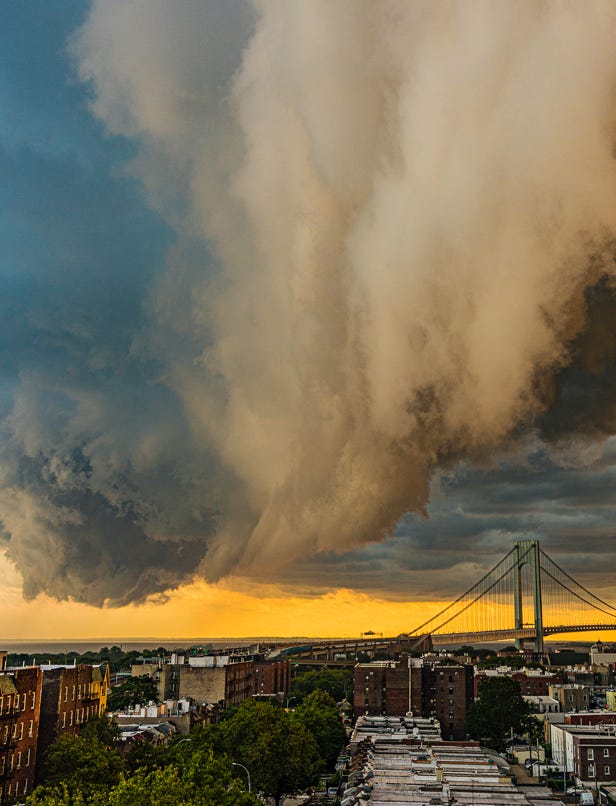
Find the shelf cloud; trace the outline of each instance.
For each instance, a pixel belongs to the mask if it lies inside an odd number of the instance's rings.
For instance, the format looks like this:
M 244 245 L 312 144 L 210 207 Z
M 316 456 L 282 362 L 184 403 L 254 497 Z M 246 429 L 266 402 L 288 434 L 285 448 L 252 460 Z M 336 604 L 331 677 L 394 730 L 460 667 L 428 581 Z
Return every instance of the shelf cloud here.
M 102 243 L 108 262 L 72 279 L 54 309 L 30 307 L 29 334 L 36 330 L 53 359 L 18 354 L 19 381 L 3 406 L 0 508 L 8 554 L 24 577 L 24 592 L 117 605 L 163 593 L 199 574 L 213 581 L 230 574 L 259 578 L 312 557 L 336 557 L 389 536 L 405 513 L 427 514 L 434 474 L 453 474 L 459 463 L 481 467 L 532 444 L 544 451 L 554 472 L 595 462 L 616 423 L 614 246 L 616 242 L 615 82 L 614 8 L 608 4 L 270 1 L 252 5 L 152 0 L 97 0 L 69 41 L 68 52 L 96 120 L 133 149 L 123 162 L 165 227 L 151 256 L 138 266 Z M 131 203 L 125 199 L 116 226 L 129 236 Z M 92 246 L 116 235 L 108 229 Z

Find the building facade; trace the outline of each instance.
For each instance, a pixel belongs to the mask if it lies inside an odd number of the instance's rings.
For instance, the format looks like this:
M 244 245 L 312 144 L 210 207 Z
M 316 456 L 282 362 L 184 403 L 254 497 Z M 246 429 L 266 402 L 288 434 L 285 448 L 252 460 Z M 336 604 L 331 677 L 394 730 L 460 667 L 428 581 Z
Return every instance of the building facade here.
M 76 735 L 83 724 L 90 719 L 105 714 L 109 688 L 109 670 L 106 665 L 96 666 L 81 664 L 72 666 L 64 665 L 41 665 L 42 683 L 39 738 L 35 781 L 42 781 L 44 757 L 49 746 L 61 735 L 65 733 Z
M 375 716 L 403 716 L 409 713 L 425 718 L 438 719 L 444 739 L 459 741 L 466 739 L 466 726 L 467 710 L 473 700 L 473 667 L 464 665 L 452 664 L 444 665 L 439 662 L 404 657 L 399 661 L 383 661 L 356 665 L 354 675 L 354 713 Z
M 269 661 L 263 660 L 255 660 L 254 665 L 254 695 L 278 695 L 283 697 L 287 695 L 290 690 L 291 673 L 290 660 L 287 658 L 282 660 Z
M 26 796 L 34 786 L 40 719 L 42 674 L 38 667 L 25 667 L 16 669 L 5 669 L 0 675 L 0 803 Z

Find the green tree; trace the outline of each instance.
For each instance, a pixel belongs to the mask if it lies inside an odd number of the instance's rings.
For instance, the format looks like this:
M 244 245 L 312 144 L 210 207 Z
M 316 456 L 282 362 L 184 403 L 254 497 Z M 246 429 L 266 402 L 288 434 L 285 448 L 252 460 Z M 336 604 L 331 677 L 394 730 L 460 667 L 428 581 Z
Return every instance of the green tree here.
M 71 792 L 66 784 L 61 784 L 54 787 L 37 787 L 26 799 L 27 806 L 86 806 L 86 801 L 83 794 L 79 792 Z
M 113 687 L 108 697 L 107 706 L 108 710 L 113 711 L 146 704 L 150 701 L 158 702 L 158 691 L 155 681 L 147 675 L 141 675 L 141 676 L 129 678 L 117 686 Z
M 257 806 L 260 802 L 254 795 L 247 793 L 241 781 L 232 776 L 230 763 L 227 759 L 215 758 L 212 752 L 198 751 L 189 755 L 187 763 L 181 766 L 171 765 L 148 772 L 139 769 L 133 776 L 123 776 L 120 781 L 106 796 L 105 806 L 175 806 L 182 804 L 193 806 Z
M 317 744 L 312 734 L 297 720 L 285 710 L 270 703 L 250 699 L 244 701 L 235 712 L 219 724 L 219 735 L 222 745 L 232 760 L 244 765 L 250 773 L 253 790 L 262 792 L 280 804 L 283 794 L 303 788 L 315 782 L 318 772 L 320 759 Z
M 485 680 L 480 684 L 478 700 L 468 709 L 467 723 L 469 733 L 472 738 L 487 741 L 489 746 L 499 750 L 504 749 L 506 739 L 512 729 L 516 732 L 526 732 L 531 726 L 530 706 L 523 698 L 520 687 L 517 682 L 508 677 L 492 677 Z
M 111 748 L 116 748 L 120 741 L 120 731 L 116 721 L 106 716 L 91 717 L 81 728 L 80 735 L 88 741 L 96 740 L 106 747 Z
M 341 750 L 347 739 L 346 734 L 337 705 L 331 695 L 323 691 L 318 690 L 311 693 L 294 712 L 293 717 L 309 731 L 315 738 L 325 769 L 332 769 Z
M 87 801 L 97 793 L 105 792 L 111 786 L 118 782 L 123 766 L 122 760 L 118 752 L 107 747 L 95 738 L 88 738 L 78 735 L 63 734 L 49 749 L 47 754 L 45 783 L 40 794 L 54 794 L 64 788 L 70 797 L 77 803 L 80 796 Z
M 346 697 L 351 698 L 352 694 L 353 670 L 329 669 L 320 670 L 313 670 L 296 675 L 291 682 L 291 696 L 296 698 L 300 702 L 314 691 L 319 690 L 329 693 L 337 703 Z

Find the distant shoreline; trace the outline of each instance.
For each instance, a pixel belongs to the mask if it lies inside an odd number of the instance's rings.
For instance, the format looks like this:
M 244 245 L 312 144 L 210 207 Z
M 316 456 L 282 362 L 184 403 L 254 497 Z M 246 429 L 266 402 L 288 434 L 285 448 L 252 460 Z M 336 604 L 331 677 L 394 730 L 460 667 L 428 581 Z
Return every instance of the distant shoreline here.
M 86 652 L 97 652 L 103 647 L 119 646 L 126 652 L 133 650 L 156 649 L 163 647 L 169 650 L 210 644 L 216 649 L 274 643 L 291 644 L 315 643 L 328 641 L 359 640 L 363 639 L 352 637 L 332 638 L 297 636 L 256 636 L 236 638 L 232 637 L 222 638 L 193 637 L 189 638 L 119 638 L 97 639 L 28 639 L 24 640 L 0 639 L 0 649 L 13 653 L 22 653 L 35 654 L 47 652 L 53 654 L 73 651 L 82 654 Z M 564 647 L 572 648 L 579 647 L 588 648 L 594 641 L 545 641 L 553 649 Z M 502 648 L 507 642 L 479 644 L 478 648 L 482 647 L 495 649 Z

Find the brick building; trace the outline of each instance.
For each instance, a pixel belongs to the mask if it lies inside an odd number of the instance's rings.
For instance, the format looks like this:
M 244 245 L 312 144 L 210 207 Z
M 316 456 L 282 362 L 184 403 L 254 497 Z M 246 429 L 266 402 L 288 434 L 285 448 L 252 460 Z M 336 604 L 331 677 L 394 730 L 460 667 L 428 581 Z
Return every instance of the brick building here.
M 259 660 L 255 660 L 254 665 L 254 695 L 286 695 L 290 691 L 291 673 L 290 660 L 287 658 L 282 660 L 273 661 Z
M 0 803 L 11 801 L 17 797 L 25 796 L 33 787 L 35 780 L 35 770 L 40 719 L 42 674 L 39 667 L 24 667 L 16 669 L 4 669 L 0 674 Z
M 549 689 L 550 686 L 562 683 L 564 677 L 559 673 L 542 672 L 541 670 L 525 669 L 514 671 L 506 667 L 501 667 L 501 670 L 483 670 L 476 673 L 474 683 L 474 692 L 475 700 L 478 696 L 479 688 L 484 679 L 496 676 L 507 676 L 516 681 L 520 687 L 522 695 L 527 696 L 550 696 Z
M 462 740 L 466 738 L 466 712 L 473 699 L 473 667 L 454 664 L 441 665 L 424 660 L 404 657 L 401 661 L 385 661 L 356 665 L 354 676 L 354 714 L 402 716 L 410 712 L 417 716 L 435 718 L 440 722 L 443 739 Z
M 612 727 L 606 726 L 553 725 L 551 733 L 553 758 L 560 764 L 565 763 L 567 771 L 579 782 L 590 785 L 614 781 L 616 777 L 616 730 Z
M 198 703 L 222 704 L 226 707 L 239 704 L 254 693 L 254 663 L 252 659 L 236 659 L 231 656 L 210 655 L 201 657 L 189 658 L 189 664 L 178 666 L 179 674 L 179 698 L 191 698 Z
M 469 707 L 473 701 L 474 686 L 473 675 L 473 667 L 457 665 L 434 665 L 424 665 L 423 672 L 423 705 L 422 716 L 437 718 L 441 726 L 441 731 L 444 739 L 460 741 L 467 738 L 466 715 Z
M 35 779 L 37 783 L 42 780 L 44 757 L 49 746 L 61 735 L 65 733 L 76 735 L 83 724 L 91 718 L 105 714 L 109 683 L 109 670 L 106 665 L 96 666 L 79 664 L 71 666 L 65 665 L 41 665 L 42 682 L 39 741 Z
M 380 715 L 403 716 L 410 712 L 420 714 L 422 710 L 422 663 L 405 657 L 400 661 L 379 661 L 368 663 L 356 664 L 354 674 L 354 712 L 356 716 L 361 714 L 375 716 Z

